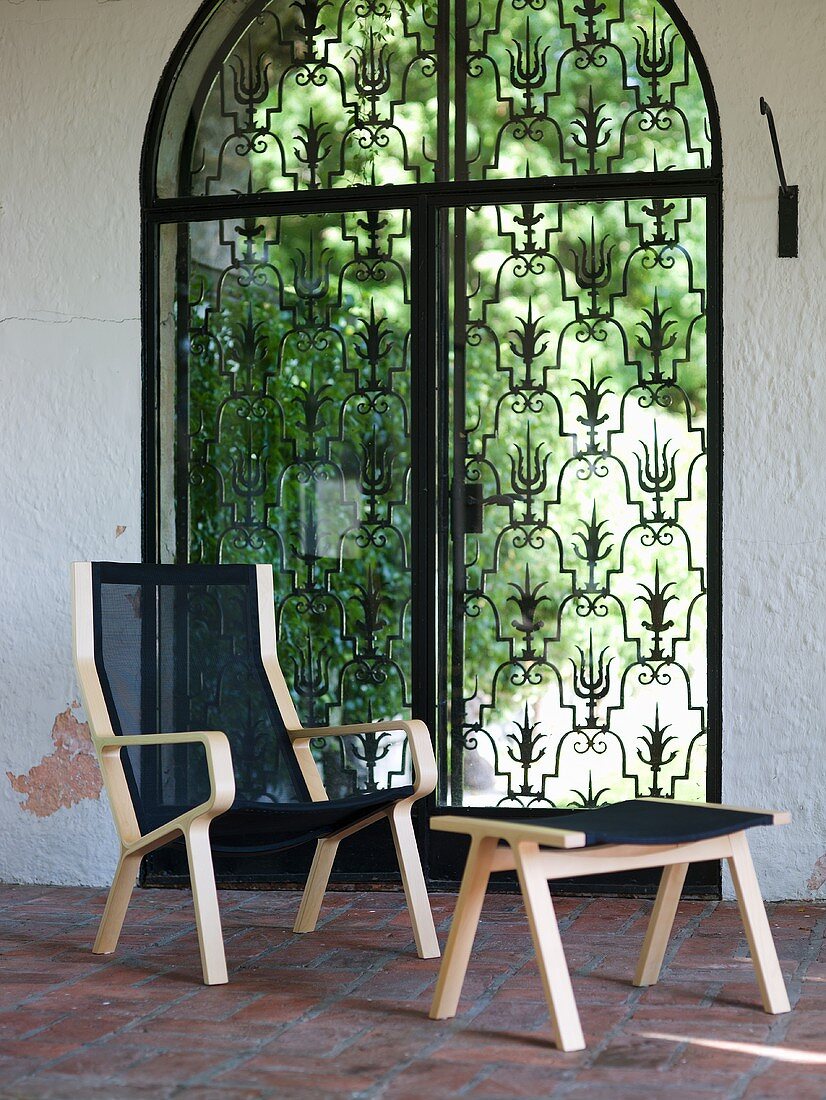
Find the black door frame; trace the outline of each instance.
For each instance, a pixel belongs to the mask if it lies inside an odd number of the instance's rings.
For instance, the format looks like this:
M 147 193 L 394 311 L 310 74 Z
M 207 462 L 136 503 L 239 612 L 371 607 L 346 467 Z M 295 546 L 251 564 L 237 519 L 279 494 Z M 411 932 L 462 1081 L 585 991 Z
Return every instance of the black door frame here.
M 450 208 L 501 203 L 702 197 L 707 203 L 708 489 L 708 640 L 707 799 L 718 802 L 721 796 L 722 711 L 722 181 L 719 117 L 711 81 L 692 33 L 670 0 L 661 0 L 690 49 L 705 92 L 713 139 L 711 169 L 504 181 L 461 181 L 278 193 L 162 199 L 157 197 L 156 172 L 166 107 L 187 52 L 217 2 L 207 0 L 172 55 L 157 91 L 146 134 L 141 169 L 141 236 L 143 412 L 142 443 L 143 561 L 160 561 L 160 515 L 159 482 L 161 467 L 159 420 L 160 368 L 160 232 L 164 225 L 229 218 L 407 208 L 411 215 L 412 321 L 414 328 L 411 378 L 413 495 L 412 602 L 413 632 L 429 644 L 413 647 L 412 690 L 415 717 L 422 718 L 435 733 L 437 750 L 445 735 L 447 703 L 443 676 L 448 572 L 439 557 L 447 552 L 450 535 L 450 498 L 445 446 L 446 400 L 437 405 L 437 395 L 445 392 L 438 365 L 446 360 L 446 318 L 440 314 L 438 288 L 447 252 L 438 242 L 442 213 Z M 454 886 L 461 876 L 465 847 L 461 839 L 429 829 L 429 819 L 442 813 L 525 817 L 525 809 L 439 808 L 435 794 L 427 800 L 417 824 L 426 874 L 432 886 Z M 345 845 L 339 879 L 352 882 L 396 879 L 388 843 L 371 838 L 372 859 L 347 858 Z M 311 852 L 280 860 L 278 872 L 263 865 L 249 874 L 228 866 L 218 876 L 250 885 L 293 880 L 302 874 Z M 185 881 L 180 858 L 157 855 L 148 868 L 150 882 Z M 647 891 L 653 888 L 654 878 L 645 874 L 637 880 L 578 882 L 575 890 Z M 720 868 L 714 864 L 698 866 L 688 887 L 699 893 L 719 893 Z

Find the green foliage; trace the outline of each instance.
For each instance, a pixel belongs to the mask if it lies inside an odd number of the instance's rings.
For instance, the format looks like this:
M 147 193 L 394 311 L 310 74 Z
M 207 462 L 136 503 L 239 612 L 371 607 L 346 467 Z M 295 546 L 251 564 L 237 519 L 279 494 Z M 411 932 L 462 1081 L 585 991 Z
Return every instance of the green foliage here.
M 573 706 L 594 721 L 578 754 L 590 753 L 589 792 L 622 796 L 644 775 L 655 785 L 679 775 L 701 728 L 705 647 L 698 621 L 705 545 L 705 207 L 700 199 L 477 206 L 452 213 L 450 241 L 465 241 L 441 297 L 460 322 L 451 369 L 464 369 L 465 408 L 452 410 L 467 443 L 467 479 L 483 486 L 485 530 L 466 539 L 467 565 L 458 611 L 464 618 L 465 731 L 487 730 L 494 768 L 507 745 L 508 774 L 528 776 L 516 745 L 547 767 L 553 742 L 557 764 Z M 191 559 L 274 564 L 280 646 L 300 715 L 313 725 L 409 713 L 411 462 L 411 330 L 409 223 L 405 210 L 273 217 L 192 226 L 189 261 L 187 496 Z M 438 144 L 436 9 L 375 0 L 359 6 L 303 0 L 286 10 L 271 4 L 228 60 L 205 104 L 192 187 L 213 193 L 417 182 L 431 178 Z M 469 175 L 473 179 L 700 168 L 710 157 L 702 88 L 684 43 L 653 0 L 496 5 L 486 0 L 470 39 L 467 91 Z M 670 690 L 669 737 L 658 742 L 659 712 L 637 682 L 641 662 L 668 656 L 682 671 Z M 595 732 L 622 688 L 626 702 L 612 726 L 629 754 L 620 771 Z M 578 697 L 588 658 L 610 652 L 616 667 L 598 707 L 593 689 Z M 587 799 L 567 774 L 553 800 Z M 542 719 L 528 721 L 514 734 L 514 717 L 530 705 Z M 702 748 L 690 760 L 692 784 L 701 781 Z M 228 88 L 235 88 L 235 112 L 223 107 Z M 530 671 L 538 658 L 553 672 Z M 663 751 L 676 738 L 679 756 Z

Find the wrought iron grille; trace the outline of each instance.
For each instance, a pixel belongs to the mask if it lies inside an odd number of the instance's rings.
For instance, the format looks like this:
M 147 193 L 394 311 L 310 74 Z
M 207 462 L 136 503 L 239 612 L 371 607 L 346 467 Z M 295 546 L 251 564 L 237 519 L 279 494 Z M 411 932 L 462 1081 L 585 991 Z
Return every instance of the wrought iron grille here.
M 685 42 L 659 3 L 648 0 L 556 0 L 508 0 L 483 0 L 478 5 L 470 4 L 461 30 L 467 55 L 465 66 L 468 99 L 489 105 L 482 116 L 467 115 L 467 161 L 470 178 L 482 179 L 561 175 L 588 175 L 707 167 L 711 158 L 711 142 L 704 111 L 698 109 L 699 76 Z
M 642 794 L 704 798 L 706 777 L 706 510 L 705 211 L 702 199 L 482 206 L 461 214 L 466 292 L 457 308 L 457 370 L 466 375 L 466 403 L 454 436 L 464 474 L 464 538 L 458 545 L 454 643 L 452 798 L 457 804 L 589 806 Z
M 274 564 L 280 656 L 302 719 L 314 726 L 364 721 L 366 717 L 410 713 L 410 396 L 408 350 L 410 335 L 409 218 L 405 209 L 359 213 L 303 215 L 193 224 L 188 233 L 187 371 L 188 429 L 178 446 L 179 554 L 192 562 L 263 561 Z M 328 782 L 341 787 L 358 780 L 372 790 L 377 784 L 405 774 L 404 739 L 384 733 L 352 739 L 347 757 L 336 759 L 323 744 Z
M 274 564 L 280 651 L 302 720 L 314 724 L 418 714 L 438 729 L 441 804 L 528 807 L 591 805 L 641 792 L 699 798 L 716 784 L 719 695 L 718 641 L 703 615 L 719 616 L 719 138 L 708 81 L 692 38 L 670 0 L 423 0 L 224 0 L 222 29 L 209 62 L 193 46 L 208 39 L 209 19 L 197 24 L 157 108 L 145 181 L 147 246 L 157 261 L 148 288 L 147 554 L 193 561 L 265 561 Z M 391 784 L 409 768 L 400 742 L 384 735 L 318 749 L 331 791 Z M 178 189 L 173 196 L 156 168 L 173 142 Z
M 437 98 L 435 26 L 428 21 L 428 8 L 394 0 L 298 0 L 291 4 L 275 1 L 251 6 L 260 10 L 219 65 L 202 112 L 184 185 L 193 196 L 420 182 L 433 178 L 437 155 L 436 132 L 430 112 Z

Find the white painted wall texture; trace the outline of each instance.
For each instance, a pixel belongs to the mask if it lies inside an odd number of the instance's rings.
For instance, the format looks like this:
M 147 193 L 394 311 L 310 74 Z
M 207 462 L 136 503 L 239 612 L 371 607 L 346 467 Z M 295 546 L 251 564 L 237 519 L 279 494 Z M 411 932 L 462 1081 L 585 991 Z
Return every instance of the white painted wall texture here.
M 0 640 L 0 880 L 102 885 L 114 868 L 115 835 L 84 749 L 81 712 L 66 713 L 77 696 L 69 653 L 68 562 L 82 558 L 139 559 L 140 549 L 139 153 L 151 97 L 168 54 L 198 6 L 197 0 L 0 0 Z M 826 304 L 826 0 L 753 0 L 747 5 L 711 0 L 683 0 L 682 8 L 708 61 L 722 116 L 725 170 L 724 796 L 734 804 L 788 807 L 795 817 L 791 828 L 753 833 L 758 867 L 769 898 L 826 896 L 826 861 L 815 867 L 826 852 L 826 583 L 825 362 Z M 789 178 L 801 187 L 801 256 L 797 261 L 776 258 L 776 176 L 766 126 L 756 107 L 762 93 L 775 108 Z

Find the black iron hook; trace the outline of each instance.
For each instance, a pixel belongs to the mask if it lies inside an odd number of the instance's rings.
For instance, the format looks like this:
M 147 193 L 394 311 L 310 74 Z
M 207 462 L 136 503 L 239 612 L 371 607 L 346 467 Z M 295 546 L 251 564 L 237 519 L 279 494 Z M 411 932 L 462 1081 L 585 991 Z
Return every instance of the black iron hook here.
M 759 102 L 761 114 L 767 118 L 773 148 L 780 182 L 778 224 L 779 233 L 778 254 L 782 257 L 798 257 L 798 217 L 799 191 L 798 187 L 787 183 L 772 110 L 762 95 Z
M 767 117 L 768 124 L 779 176 L 781 188 L 784 194 L 788 196 L 790 189 L 787 183 L 772 110 L 770 106 L 765 99 L 761 95 L 760 100 L 760 108 L 761 114 Z

